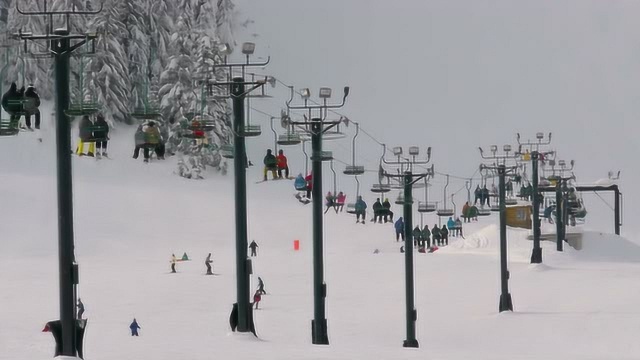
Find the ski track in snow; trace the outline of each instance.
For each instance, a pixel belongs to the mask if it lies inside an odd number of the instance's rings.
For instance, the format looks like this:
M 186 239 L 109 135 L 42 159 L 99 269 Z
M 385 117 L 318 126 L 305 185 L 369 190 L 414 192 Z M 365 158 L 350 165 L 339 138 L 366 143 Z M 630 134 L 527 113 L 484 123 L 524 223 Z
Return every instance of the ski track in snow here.
M 85 343 L 86 359 L 300 359 L 640 359 L 640 316 L 637 280 L 640 276 L 640 252 L 637 245 L 616 236 L 584 233 L 585 250 L 556 253 L 555 243 L 544 241 L 544 265 L 528 265 L 531 246 L 527 231 L 509 229 L 510 288 L 516 312 L 498 314 L 499 278 L 497 215 L 465 225 L 466 240 L 451 238 L 451 245 L 431 254 L 415 254 L 416 302 L 419 349 L 402 349 L 405 331 L 404 261 L 391 224 L 356 224 L 352 215 L 329 212 L 325 216 L 325 270 L 330 346 L 311 345 L 312 293 L 311 208 L 291 198 L 292 182 L 252 183 L 261 176 L 261 168 L 249 168 L 248 181 L 249 241 L 254 238 L 260 247 L 253 263 L 252 289 L 261 275 L 267 291 L 255 316 L 259 340 L 250 335 L 230 333 L 228 318 L 235 295 L 233 178 L 210 174 L 204 181 L 190 181 L 174 175 L 175 159 L 147 164 L 131 159 L 133 128 L 116 129 L 109 150 L 113 162 L 73 157 L 76 256 L 80 267 L 79 291 L 89 320 Z M 0 265 L 0 359 L 47 359 L 53 355 L 54 341 L 50 334 L 40 332 L 46 322 L 58 318 L 55 153 L 53 129 L 44 126 L 42 143 L 37 142 L 38 133 L 21 133 L 18 137 L 0 139 L 1 160 L 0 218 L 4 221 L 2 248 L 4 258 Z M 177 263 L 178 274 L 169 274 L 170 253 L 180 257 L 185 251 L 193 261 Z M 209 251 L 213 254 L 215 276 L 204 276 L 204 259 Z M 132 338 L 127 327 L 135 316 L 141 325 L 140 337 Z M 300 239 L 301 251 L 293 251 L 293 240 Z M 433 224 L 438 218 L 427 214 L 424 223 Z M 370 208 L 375 196 L 364 193 Z

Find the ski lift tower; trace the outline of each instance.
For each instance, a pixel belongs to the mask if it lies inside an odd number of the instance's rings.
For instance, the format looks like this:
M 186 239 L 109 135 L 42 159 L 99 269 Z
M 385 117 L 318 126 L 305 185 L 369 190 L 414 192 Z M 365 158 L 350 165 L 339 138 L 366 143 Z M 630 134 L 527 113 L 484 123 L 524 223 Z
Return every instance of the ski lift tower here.
M 225 81 L 219 81 L 215 78 L 207 81 L 210 89 L 222 89 L 224 96 L 232 99 L 233 109 L 233 132 L 234 140 L 232 156 L 234 160 L 235 194 L 236 263 L 236 292 L 237 298 L 230 317 L 230 324 L 233 331 L 237 328 L 238 332 L 255 332 L 250 301 L 250 283 L 251 261 L 247 256 L 248 241 L 247 226 L 246 166 L 247 161 L 245 143 L 245 138 L 260 135 L 260 126 L 246 126 L 244 109 L 245 99 L 252 91 L 263 88 L 268 82 L 273 88 L 275 84 L 275 79 L 271 77 L 249 81 L 245 81 L 245 69 L 251 67 L 264 67 L 270 62 L 270 56 L 264 62 L 250 62 L 250 58 L 255 49 L 255 43 L 245 42 L 242 46 L 242 53 L 245 58 L 245 62 L 233 63 L 228 63 L 227 58 L 232 52 L 231 45 L 225 44 L 219 50 L 224 56 L 224 63 L 212 65 L 213 69 L 227 69 L 229 73 Z M 234 68 L 241 68 L 241 76 L 231 78 Z
M 89 52 L 95 52 L 96 33 L 72 33 L 71 20 L 72 16 L 95 15 L 102 11 L 102 3 L 98 11 L 79 9 L 74 2 L 70 9 L 53 10 L 48 1 L 43 0 L 41 11 L 24 11 L 19 7 L 22 1 L 18 0 L 15 7 L 19 14 L 26 16 L 42 16 L 46 18 L 46 33 L 40 34 L 20 31 L 13 36 L 22 41 L 25 52 L 32 50 L 27 44 L 32 43 L 43 51 L 30 53 L 36 58 L 54 58 L 55 82 L 57 165 L 58 223 L 60 311 L 60 320 L 47 323 L 56 341 L 56 355 L 61 355 L 82 358 L 82 341 L 86 320 L 76 319 L 75 309 L 76 303 L 76 288 L 79 279 L 78 266 L 75 260 L 74 249 L 73 205 L 71 156 L 70 121 L 66 112 L 69 108 L 70 99 L 69 80 L 69 60 L 72 53 L 86 44 L 90 44 Z
M 404 194 L 401 202 L 403 206 L 405 250 L 405 275 L 406 297 L 406 340 L 404 340 L 403 347 L 419 348 L 419 344 L 416 335 L 416 328 L 417 312 L 415 308 L 414 289 L 413 240 L 413 223 L 412 219 L 413 211 L 412 207 L 413 203 L 412 191 L 415 184 L 429 177 L 432 177 L 434 173 L 433 166 L 418 172 L 414 171 L 417 166 L 424 166 L 430 162 L 431 154 L 431 147 L 427 148 L 426 159 L 419 161 L 420 150 L 418 146 L 411 146 L 408 150 L 409 157 L 404 157 L 402 147 L 395 147 L 391 150 L 396 157 L 395 161 L 382 158 L 382 162 L 386 165 L 393 167 L 395 171 L 390 172 L 381 167 L 382 176 L 399 181 Z
M 485 155 L 481 146 L 479 149 L 482 158 L 493 161 L 493 164 L 480 164 L 480 170 L 488 169 L 497 170 L 499 178 L 499 205 L 500 227 L 500 254 L 501 276 L 501 294 L 499 304 L 499 311 L 513 311 L 512 299 L 508 289 L 509 272 L 507 268 L 507 245 L 506 222 L 506 200 L 505 178 L 507 173 L 514 173 L 518 168 L 516 161 L 519 157 L 518 153 L 512 153 L 511 145 L 504 145 L 503 150 L 504 154 L 498 154 L 498 145 L 491 145 L 490 150 L 492 155 Z
M 332 160 L 332 153 L 322 151 L 323 138 L 330 139 L 336 139 L 341 137 L 340 127 L 344 119 L 334 120 L 327 120 L 328 109 L 337 109 L 343 107 L 349 92 L 348 85 L 344 90 L 341 104 L 329 104 L 327 100 L 331 98 L 332 89 L 324 87 L 319 89 L 320 104 L 309 104 L 311 93 L 308 88 L 302 89 L 301 94 L 304 105 L 291 105 L 293 94 L 286 104 L 288 110 L 306 110 L 308 114 L 304 121 L 293 121 L 288 115 L 283 118 L 284 125 L 296 126 L 302 131 L 310 135 L 312 144 L 312 174 L 313 178 L 312 185 L 313 211 L 313 261 L 314 319 L 312 323 L 312 343 L 318 345 L 329 345 L 325 304 L 326 296 L 326 285 L 324 281 L 323 236 L 323 212 L 322 191 L 322 161 Z M 313 111 L 317 111 L 320 117 L 313 117 Z
M 532 195 L 533 227 L 533 248 L 530 263 L 542 263 L 542 250 L 540 243 L 541 226 L 539 213 L 540 207 L 540 198 L 538 188 L 538 183 L 539 179 L 538 172 L 538 166 L 541 159 L 540 147 L 548 145 L 551 143 L 551 133 L 549 133 L 546 141 L 543 132 L 538 132 L 536 135 L 536 141 L 521 141 L 520 133 L 517 133 L 517 139 L 519 146 L 519 155 L 523 156 L 522 152 L 524 147 L 530 150 L 530 158 L 532 165 L 532 185 L 533 191 Z M 546 155 L 554 152 L 541 153 L 546 159 Z M 526 161 L 527 159 L 522 159 Z

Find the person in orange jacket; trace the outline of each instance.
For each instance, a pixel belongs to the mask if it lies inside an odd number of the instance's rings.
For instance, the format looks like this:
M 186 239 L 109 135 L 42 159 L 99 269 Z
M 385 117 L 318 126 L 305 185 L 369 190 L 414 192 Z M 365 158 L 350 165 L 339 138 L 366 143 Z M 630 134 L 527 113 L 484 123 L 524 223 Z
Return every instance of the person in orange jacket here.
M 284 154 L 282 149 L 281 148 L 278 152 L 278 156 L 276 157 L 277 161 L 277 168 L 278 178 L 282 179 L 282 173 L 284 170 L 285 174 L 285 178 L 289 179 L 289 169 L 288 165 L 287 158 Z

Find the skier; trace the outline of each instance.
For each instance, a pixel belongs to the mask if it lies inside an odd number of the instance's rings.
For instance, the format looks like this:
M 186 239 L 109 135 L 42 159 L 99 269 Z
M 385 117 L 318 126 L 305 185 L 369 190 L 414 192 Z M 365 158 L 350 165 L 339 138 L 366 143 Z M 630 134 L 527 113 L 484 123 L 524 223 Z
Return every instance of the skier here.
M 305 177 L 306 185 L 306 195 L 307 199 L 311 199 L 312 190 L 313 186 L 313 174 L 311 173 Z
M 285 176 L 285 178 L 289 179 L 289 170 L 287 158 L 284 154 L 282 149 L 281 148 L 278 152 L 277 161 L 277 168 L 278 178 L 282 179 L 282 173 L 284 170 Z
M 164 145 L 162 142 L 162 137 L 159 130 L 154 121 L 149 121 L 147 126 L 144 130 L 145 138 L 145 145 L 148 145 L 154 148 L 156 155 L 159 160 L 164 160 Z M 144 162 L 149 162 L 150 155 L 149 151 L 149 147 L 145 146 L 143 151 L 144 157 Z
M 452 217 L 449 217 L 448 222 L 447 220 L 447 225 L 448 231 L 452 233 L 452 236 L 455 236 L 455 219 L 454 221 Z
M 258 309 L 258 305 L 261 300 L 261 295 L 259 290 L 258 289 L 255 293 L 253 298 L 255 306 L 255 309 Z
M 143 125 L 139 125 L 134 135 L 135 147 L 133 157 L 135 159 L 137 159 L 139 155 L 140 149 L 143 149 L 145 144 L 145 134 L 143 130 Z
M 423 246 L 422 232 L 418 224 L 413 230 L 412 234 L 413 238 L 414 247 L 421 246 Z
M 455 222 L 456 236 L 459 236 L 463 238 L 464 239 L 462 228 L 462 222 L 459 217 L 457 218 L 456 218 Z
M 271 170 L 272 176 L 274 180 L 277 178 L 277 161 L 276 157 L 272 154 L 272 150 L 268 149 L 266 155 L 263 160 L 264 166 L 264 181 L 267 181 L 267 172 Z
M 78 300 L 76 307 L 78 308 L 77 317 L 77 319 L 82 319 L 85 309 L 84 305 L 79 297 Z
M 95 142 L 92 141 L 93 135 L 92 128 L 93 124 L 89 116 L 85 115 L 81 120 L 79 126 L 79 136 L 80 140 L 76 150 L 76 154 L 80 156 L 84 156 L 84 143 L 89 143 L 89 147 L 88 152 L 86 155 L 92 157 L 94 156 L 95 146 Z
M 176 273 L 176 268 L 175 268 L 177 260 L 177 259 L 175 255 L 176 254 L 172 254 L 170 262 L 171 264 L 171 273 Z
M 35 115 L 35 129 L 40 129 L 40 123 L 41 117 L 39 109 L 40 103 L 40 99 L 33 85 L 29 85 L 24 93 L 24 103 L 23 107 L 25 112 L 25 123 L 28 129 L 31 130 L 31 115 Z
M 137 322 L 138 321 L 134 318 L 132 323 L 130 324 L 131 336 L 139 336 L 138 331 L 138 329 L 142 329 L 141 328 Z
M 258 276 L 258 287 L 257 292 L 259 292 L 261 294 L 266 294 L 266 291 L 264 289 L 264 283 L 260 276 L 259 278 Z
M 107 146 L 109 130 L 109 126 L 105 119 L 103 114 L 98 114 L 96 118 L 93 135 L 96 141 L 96 156 L 98 157 L 103 156 L 107 157 Z
M 333 194 L 332 194 L 330 190 L 325 197 L 326 203 L 325 202 L 326 208 L 327 209 L 323 212 L 326 214 L 329 209 L 335 207 L 335 198 Z
M 470 222 L 470 213 L 469 215 L 470 207 L 468 200 L 463 207 L 462 210 L 462 216 L 464 220 L 464 222 Z
M 444 245 L 448 245 L 448 237 L 449 231 L 447 230 L 447 226 L 443 224 L 442 228 L 440 232 L 441 238 Z
M 431 232 L 433 240 L 433 244 L 434 246 L 442 244 L 441 243 L 440 232 L 440 228 L 436 225 L 438 224 L 434 224 L 433 229 L 432 227 Z
M 386 224 L 387 220 L 387 215 L 389 218 L 388 222 L 393 222 L 393 212 L 390 210 L 391 206 L 391 205 L 388 199 L 385 199 L 383 203 L 382 204 L 384 211 L 383 210 L 384 217 L 384 221 Z
M 346 201 L 346 196 L 343 192 L 339 192 L 336 198 L 335 208 L 336 212 L 342 212 L 343 210 L 344 205 Z
M 360 219 L 361 216 L 362 218 L 362 224 L 365 224 L 366 212 L 367 205 L 363 199 L 362 200 L 362 196 L 358 196 L 358 198 L 355 205 L 355 210 L 357 219 L 356 223 L 358 223 Z
M 481 205 L 483 205 L 482 196 L 482 191 L 479 185 L 478 184 L 474 192 L 474 196 L 475 200 L 474 201 L 474 205 L 476 205 L 479 199 L 481 201 Z
M 373 222 L 376 223 L 379 221 L 381 224 L 382 220 L 382 216 L 383 208 L 379 198 L 377 198 L 375 203 L 373 205 L 373 211 L 374 213 Z
M 399 217 L 397 221 L 396 221 L 394 225 L 395 229 L 396 237 L 396 241 L 399 241 L 399 239 L 401 236 L 403 241 L 405 240 L 404 227 L 404 222 L 402 217 Z
M 481 203 L 482 206 L 486 205 L 484 204 L 486 203 L 490 208 L 490 194 L 488 189 L 485 184 L 482 190 Z
M 212 254 L 210 253 L 208 253 L 208 255 L 206 258 L 205 263 L 207 270 L 206 275 L 213 275 L 212 270 L 212 268 L 211 263 L 213 262 L 211 259 Z
M 257 255 L 256 251 L 258 247 L 259 247 L 255 241 L 256 240 L 252 240 L 251 245 L 250 243 L 249 247 L 251 251 L 251 257 L 257 256 Z
M 422 234 L 423 242 L 426 242 L 426 247 L 429 248 L 431 247 L 431 241 L 430 239 L 431 233 L 428 225 L 425 225 L 422 231 Z

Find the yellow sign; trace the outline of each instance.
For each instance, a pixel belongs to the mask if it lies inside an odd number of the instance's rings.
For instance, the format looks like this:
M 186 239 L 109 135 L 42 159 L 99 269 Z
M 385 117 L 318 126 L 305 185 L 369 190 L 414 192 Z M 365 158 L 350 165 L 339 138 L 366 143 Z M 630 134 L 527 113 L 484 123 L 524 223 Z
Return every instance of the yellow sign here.
M 532 222 L 531 215 L 532 211 L 531 206 L 513 206 L 506 208 L 506 225 L 512 227 L 531 229 L 532 227 Z

